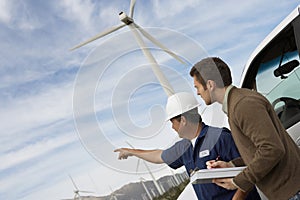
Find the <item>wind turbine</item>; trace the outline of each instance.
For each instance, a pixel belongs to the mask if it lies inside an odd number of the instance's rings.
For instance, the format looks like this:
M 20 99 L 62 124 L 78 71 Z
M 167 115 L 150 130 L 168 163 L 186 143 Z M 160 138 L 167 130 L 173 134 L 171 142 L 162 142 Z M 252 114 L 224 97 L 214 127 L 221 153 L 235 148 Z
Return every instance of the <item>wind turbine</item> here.
M 141 177 L 140 176 L 140 180 L 144 189 L 145 190 L 147 195 L 148 195 L 149 199 L 152 200 L 152 199 L 151 195 L 149 191 L 145 185 L 144 183 L 145 179 Z
M 148 200 L 147 195 L 148 194 L 144 193 L 142 194 L 141 195 L 142 199 L 144 200 Z M 151 199 L 150 198 L 150 200 L 151 200 Z
M 111 187 L 110 185 L 109 187 L 112 193 L 111 194 L 110 200 L 118 200 L 117 197 L 118 196 L 123 196 L 123 194 L 119 194 L 114 192 Z
M 162 183 L 160 182 L 159 181 L 160 188 L 161 188 L 163 193 L 167 192 L 166 191 Z
M 190 178 L 186 171 L 183 172 L 184 178 L 185 179 L 189 179 Z
M 144 164 L 151 177 L 156 188 L 159 194 L 159 195 L 163 195 L 164 191 L 161 186 L 157 181 L 154 176 L 146 162 L 143 160 L 142 161 Z M 131 148 L 135 148 L 127 141 L 126 142 Z M 142 159 L 138 159 L 137 168 L 135 169 L 138 169 L 139 163 L 139 161 Z
M 146 57 L 151 64 L 152 68 L 153 71 L 168 97 L 175 93 L 174 90 L 169 82 L 162 72 L 157 62 L 150 51 L 148 49 L 142 37 L 143 36 L 149 40 L 154 44 L 183 64 L 186 64 L 182 59 L 166 47 L 147 32 L 142 28 L 134 22 L 133 17 L 136 0 L 131 0 L 130 4 L 130 8 L 129 15 L 128 15 L 124 12 L 120 12 L 119 14 L 119 18 L 122 23 L 122 24 L 112 27 L 105 31 L 104 31 L 82 43 L 70 49 L 71 50 L 73 50 L 83 46 L 93 41 L 105 36 L 122 28 L 126 26 L 128 26 L 132 32 L 145 57 Z
M 168 179 L 167 183 L 168 181 L 169 188 L 175 187 L 177 185 L 173 182 L 175 181 L 171 178 L 169 179 Z
M 177 176 L 176 176 L 172 170 L 171 168 L 170 170 L 174 179 L 176 183 L 176 185 L 180 185 L 180 182 L 182 181 L 179 181 Z
M 75 196 L 74 194 L 74 200 L 78 199 L 81 200 L 82 200 L 82 196 L 81 198 L 80 193 L 94 193 L 90 191 L 85 191 L 79 190 L 72 177 L 71 176 L 70 174 L 69 176 L 72 182 L 75 189 L 74 192 Z
M 153 196 L 156 197 L 156 194 L 154 188 L 151 187 L 150 190 Z

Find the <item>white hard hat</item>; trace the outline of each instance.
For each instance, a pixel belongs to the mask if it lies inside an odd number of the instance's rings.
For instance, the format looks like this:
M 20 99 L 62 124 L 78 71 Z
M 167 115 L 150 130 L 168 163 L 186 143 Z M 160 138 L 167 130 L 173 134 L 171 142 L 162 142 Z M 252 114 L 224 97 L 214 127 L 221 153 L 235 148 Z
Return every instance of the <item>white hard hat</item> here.
M 176 93 L 173 95 L 169 96 L 167 101 L 166 108 L 167 119 L 165 120 L 169 120 L 172 118 L 184 113 L 197 107 L 200 105 L 196 99 L 193 94 L 186 92 L 179 92 L 181 93 Z

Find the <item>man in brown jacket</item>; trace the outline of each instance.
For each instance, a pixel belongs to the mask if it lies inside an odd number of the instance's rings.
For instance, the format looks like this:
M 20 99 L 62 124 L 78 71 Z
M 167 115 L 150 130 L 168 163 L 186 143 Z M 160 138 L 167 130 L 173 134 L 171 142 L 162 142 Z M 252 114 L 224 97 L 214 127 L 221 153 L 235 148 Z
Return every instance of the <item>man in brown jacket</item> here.
M 247 89 L 239 89 L 233 86 L 230 69 L 226 63 L 220 59 L 215 57 L 210 57 L 202 60 L 194 65 L 189 74 L 194 78 L 194 85 L 197 90 L 197 94 L 201 96 L 207 105 L 217 102 L 221 104 L 224 112 L 228 115 L 228 119 L 234 140 L 242 158 L 234 160 L 228 163 L 219 161 L 211 161 L 207 162 L 208 168 L 221 167 L 227 167 L 247 165 L 246 169 L 235 177 L 227 179 L 219 179 L 213 180 L 216 184 L 227 189 L 237 189 L 242 193 L 246 193 L 255 185 L 271 200 L 284 200 L 300 198 L 300 150 L 283 127 L 272 106 L 267 99 L 258 93 Z

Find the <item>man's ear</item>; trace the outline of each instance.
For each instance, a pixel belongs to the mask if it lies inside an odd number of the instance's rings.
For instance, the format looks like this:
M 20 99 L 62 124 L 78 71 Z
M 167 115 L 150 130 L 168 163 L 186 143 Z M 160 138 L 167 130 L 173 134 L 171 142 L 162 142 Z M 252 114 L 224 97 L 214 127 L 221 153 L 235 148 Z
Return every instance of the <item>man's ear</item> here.
M 207 90 L 208 88 L 211 92 L 212 91 L 216 88 L 216 84 L 215 81 L 211 80 L 207 80 L 206 86 L 207 84 Z
M 186 117 L 182 115 L 181 118 L 180 122 L 182 125 L 183 126 L 187 124 L 187 122 Z

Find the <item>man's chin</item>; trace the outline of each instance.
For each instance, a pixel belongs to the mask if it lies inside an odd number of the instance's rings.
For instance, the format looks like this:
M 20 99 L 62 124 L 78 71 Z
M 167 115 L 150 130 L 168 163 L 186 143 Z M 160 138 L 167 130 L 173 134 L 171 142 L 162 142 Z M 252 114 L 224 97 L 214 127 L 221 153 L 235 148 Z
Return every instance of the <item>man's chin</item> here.
M 205 104 L 208 106 L 212 104 L 212 102 L 211 101 L 207 102 L 205 100 Z

